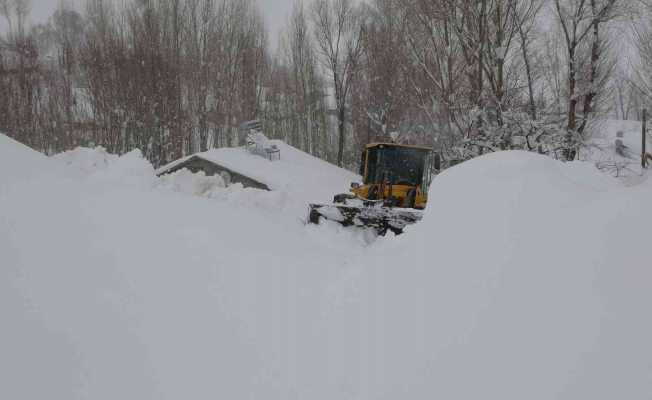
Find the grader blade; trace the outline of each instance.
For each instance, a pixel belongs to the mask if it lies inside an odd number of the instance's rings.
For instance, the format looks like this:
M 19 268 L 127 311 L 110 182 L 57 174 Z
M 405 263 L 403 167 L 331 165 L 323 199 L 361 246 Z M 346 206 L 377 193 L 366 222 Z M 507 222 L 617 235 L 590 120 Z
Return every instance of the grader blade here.
M 372 228 L 380 235 L 385 235 L 388 230 L 398 234 L 402 233 L 406 226 L 416 223 L 422 219 L 422 211 L 418 210 L 401 208 L 393 208 L 382 206 L 362 206 L 310 204 L 309 223 L 318 224 L 322 219 L 334 221 L 346 227 L 353 226 L 367 228 Z

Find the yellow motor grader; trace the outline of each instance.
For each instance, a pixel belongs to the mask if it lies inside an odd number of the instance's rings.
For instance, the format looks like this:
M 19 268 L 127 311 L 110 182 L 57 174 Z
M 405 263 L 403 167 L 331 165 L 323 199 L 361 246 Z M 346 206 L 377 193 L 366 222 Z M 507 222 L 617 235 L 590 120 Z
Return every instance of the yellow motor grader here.
M 317 224 L 323 219 L 335 221 L 345 226 L 356 226 L 373 228 L 382 236 L 389 230 L 397 234 L 401 234 L 405 226 L 419 221 L 422 217 L 422 210 L 426 207 L 428 187 L 434 174 L 440 169 L 440 158 L 428 147 L 398 144 L 394 143 L 371 143 L 366 146 L 362 154 L 360 173 L 363 177 L 363 183 L 352 183 L 350 193 L 334 195 L 334 204 L 310 204 L 309 222 Z

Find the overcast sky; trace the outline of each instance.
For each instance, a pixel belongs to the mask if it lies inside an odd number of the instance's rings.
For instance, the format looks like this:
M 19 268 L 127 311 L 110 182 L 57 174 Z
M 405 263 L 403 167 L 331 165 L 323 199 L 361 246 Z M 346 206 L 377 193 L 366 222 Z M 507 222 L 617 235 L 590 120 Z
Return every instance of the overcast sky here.
M 294 0 L 256 0 L 260 6 L 269 28 L 270 42 L 273 46 L 277 42 L 278 34 L 280 30 L 283 26 L 290 12 Z M 32 22 L 36 23 L 45 21 L 53 12 L 61 0 L 31 0 L 31 6 L 32 10 L 31 14 Z M 86 0 L 64 0 L 74 4 L 76 9 L 81 9 Z

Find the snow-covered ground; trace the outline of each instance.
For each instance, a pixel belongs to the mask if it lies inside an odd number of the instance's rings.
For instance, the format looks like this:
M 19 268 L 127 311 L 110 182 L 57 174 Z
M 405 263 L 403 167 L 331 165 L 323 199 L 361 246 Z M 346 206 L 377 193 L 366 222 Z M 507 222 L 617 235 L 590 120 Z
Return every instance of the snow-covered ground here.
M 649 260 L 652 184 L 646 181 L 628 188 L 584 163 L 563 164 L 531 153 L 507 152 L 488 155 L 443 172 L 433 183 L 424 220 L 403 235 L 370 241 L 367 235 L 333 226 L 305 226 L 294 201 L 311 199 L 323 185 L 318 174 L 294 187 L 267 192 L 224 186 L 219 179 L 182 173 L 159 179 L 137 151 L 118 158 L 95 150 L 80 150 L 48 159 L 0 135 L 0 398 L 5 399 L 476 399 L 649 399 L 652 389 L 652 320 L 648 317 L 652 294 L 652 264 Z M 347 188 L 352 174 L 341 172 L 342 181 L 330 185 Z M 297 174 L 310 175 L 304 166 Z
M 602 172 L 620 178 L 627 184 L 638 184 L 641 179 L 641 165 L 642 127 L 641 122 L 637 121 L 606 120 L 597 122 L 593 128 L 593 134 L 585 148 L 580 153 L 581 159 L 594 162 Z M 647 138 L 647 152 L 652 152 L 652 136 L 648 131 Z M 617 141 L 623 146 L 618 150 Z

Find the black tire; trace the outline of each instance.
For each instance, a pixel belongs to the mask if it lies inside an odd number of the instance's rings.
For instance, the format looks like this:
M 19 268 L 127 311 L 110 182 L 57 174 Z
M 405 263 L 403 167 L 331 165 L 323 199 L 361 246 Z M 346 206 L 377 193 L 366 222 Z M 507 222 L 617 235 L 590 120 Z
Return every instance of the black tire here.
M 378 198 L 378 186 L 374 185 L 369 189 L 367 197 L 370 200 L 377 200 Z
M 337 204 L 346 204 L 347 200 L 351 200 L 355 198 L 355 196 L 350 194 L 344 193 L 342 194 L 338 194 L 334 196 L 333 202 Z
M 410 208 L 415 208 L 416 200 L 416 188 L 415 190 L 414 188 L 409 190 L 404 201 L 405 205 L 405 207 Z
M 309 223 L 318 225 L 320 221 L 321 215 L 318 211 L 317 209 L 313 208 L 310 211 L 309 216 L 309 220 L 308 218 Z

